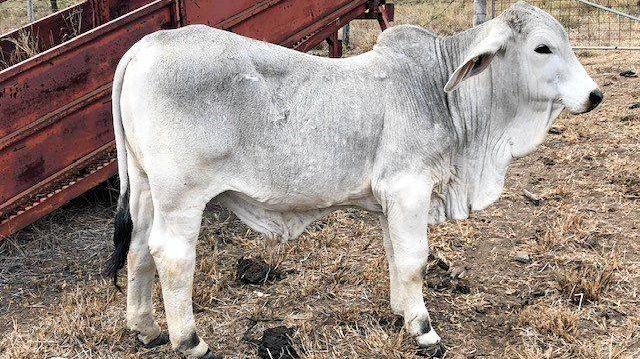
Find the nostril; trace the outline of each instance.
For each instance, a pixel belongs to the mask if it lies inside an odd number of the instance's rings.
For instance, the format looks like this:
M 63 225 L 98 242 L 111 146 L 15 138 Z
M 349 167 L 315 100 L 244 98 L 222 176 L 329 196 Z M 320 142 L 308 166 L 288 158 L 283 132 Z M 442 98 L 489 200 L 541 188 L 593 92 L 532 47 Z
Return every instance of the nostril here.
M 591 109 L 595 108 L 596 106 L 602 102 L 603 96 L 602 92 L 599 90 L 595 90 L 589 93 L 589 100 L 591 105 Z

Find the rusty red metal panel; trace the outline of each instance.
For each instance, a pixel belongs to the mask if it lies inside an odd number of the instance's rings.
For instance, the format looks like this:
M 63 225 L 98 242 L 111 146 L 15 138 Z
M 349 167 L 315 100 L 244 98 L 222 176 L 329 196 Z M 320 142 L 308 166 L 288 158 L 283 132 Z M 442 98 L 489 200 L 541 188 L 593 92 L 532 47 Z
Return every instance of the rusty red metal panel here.
M 16 231 L 110 177 L 116 170 L 110 107 L 110 95 L 112 76 L 117 63 L 124 52 L 141 37 L 156 30 L 194 23 L 204 23 L 245 35 L 305 51 L 331 37 L 334 55 L 339 53 L 336 31 L 354 18 L 375 18 L 384 26 L 390 25 L 394 11 L 379 0 L 159 0 L 89 0 L 78 5 L 91 15 L 92 25 L 103 23 L 139 6 L 147 5 L 51 49 L 27 61 L 0 72 L 0 184 L 0 238 Z M 61 18 L 54 15 L 29 26 L 48 31 L 61 24 Z M 52 31 L 50 45 L 58 44 L 60 40 Z
M 160 29 L 178 26 L 174 0 L 158 0 L 122 18 L 115 20 L 0 73 L 0 184 L 0 236 L 16 229 L 16 223 L 26 224 L 41 215 L 45 209 L 59 206 L 72 197 L 66 194 L 58 195 L 59 191 L 80 194 L 74 187 L 80 178 L 89 173 L 82 183 L 93 183 L 99 177 L 104 181 L 107 170 L 90 172 L 96 165 L 112 162 L 114 157 L 110 96 L 112 76 L 118 61 L 127 49 L 145 35 Z M 38 211 L 30 210 L 40 203 Z
M 373 19 L 377 20 L 382 30 L 393 26 L 395 8 L 393 3 L 386 4 L 382 1 L 376 1 L 370 5 L 370 10 L 358 17 L 361 19 Z
M 395 9 L 394 4 L 389 4 L 382 6 L 377 7 L 378 13 L 377 19 L 383 31 L 384 30 L 392 26 L 393 26 L 394 17 L 394 13 Z
M 58 188 L 48 193 L 22 209 L 0 224 L 0 239 L 4 238 L 14 233 L 49 213 L 73 199 L 110 178 L 117 172 L 117 163 L 112 157 L 111 160 L 98 165 L 83 177 L 75 177 L 63 184 L 60 184 Z
M 321 20 L 297 32 L 280 42 L 284 46 L 290 47 L 302 51 L 307 51 L 329 37 L 334 32 L 335 32 L 350 21 L 367 10 L 367 1 L 352 1 L 341 7 L 336 9 Z
M 0 183 L 4 184 L 0 189 L 0 203 L 11 204 L 11 199 L 39 183 L 42 179 L 47 178 L 65 168 L 81 157 L 109 142 L 113 141 L 113 133 L 110 108 L 110 86 L 107 85 L 98 92 L 75 102 L 70 108 L 56 112 L 47 118 L 48 125 L 26 136 L 22 136 L 8 146 L 0 149 L 0 167 L 13 170 L 0 172 Z
M 335 58 L 343 57 L 342 56 L 342 42 L 339 38 L 337 32 L 332 32 L 329 37 L 326 38 L 329 47 L 329 51 L 330 57 Z
M 331 36 L 337 36 L 336 31 L 347 24 L 352 20 L 361 17 L 368 8 L 368 4 L 361 4 L 355 7 L 349 6 L 337 10 L 335 14 L 327 18 L 321 27 L 311 28 L 302 31 L 292 36 L 283 42 L 283 45 L 288 46 L 300 51 L 307 51 L 314 47 L 325 39 L 331 44 Z M 341 52 L 341 48 L 332 50 L 329 51 Z
M 184 0 L 185 21 L 190 24 L 205 24 L 213 27 L 217 27 L 221 28 L 220 23 L 227 21 L 232 23 L 242 21 L 263 10 L 284 0 L 238 0 L 234 1 L 214 0 Z
M 96 18 L 95 22 L 96 26 L 117 18 L 152 2 L 152 0 L 88 0 Z
M 233 26 L 228 29 L 243 35 L 266 41 L 277 43 L 282 43 L 293 34 L 300 33 L 304 30 L 310 27 L 318 27 L 323 26 L 327 23 L 333 21 L 336 16 L 336 10 L 345 7 L 356 7 L 357 5 L 366 3 L 366 0 L 351 1 L 345 0 L 307 1 L 295 0 L 281 1 L 266 11 L 261 12 L 253 16 L 250 21 L 244 21 Z M 283 46 L 292 46 L 292 43 L 287 43 Z
M 139 15 L 125 18 L 88 33 L 63 46 L 56 47 L 20 65 L 12 67 L 0 73 L 0 144 L 13 132 L 28 125 L 32 125 L 45 115 L 69 103 L 83 95 L 111 81 L 117 63 L 126 50 L 145 35 L 156 30 L 173 27 L 173 16 L 168 6 L 173 1 L 165 0 L 165 6 L 145 10 L 144 19 L 137 21 Z
M 205 23 L 212 26 L 235 32 L 242 35 L 273 43 L 282 43 L 292 35 L 300 32 L 310 27 L 319 28 L 321 22 L 334 20 L 329 18 L 339 9 L 345 7 L 356 7 L 367 2 L 367 0 L 329 0 L 319 1 L 297 0 L 273 0 L 253 1 L 253 5 L 249 6 L 251 2 L 246 0 L 240 1 L 244 9 L 233 17 L 225 19 L 217 15 L 221 8 L 230 13 L 238 10 L 241 6 L 233 2 L 228 1 L 204 0 L 185 0 L 185 22 L 190 23 Z

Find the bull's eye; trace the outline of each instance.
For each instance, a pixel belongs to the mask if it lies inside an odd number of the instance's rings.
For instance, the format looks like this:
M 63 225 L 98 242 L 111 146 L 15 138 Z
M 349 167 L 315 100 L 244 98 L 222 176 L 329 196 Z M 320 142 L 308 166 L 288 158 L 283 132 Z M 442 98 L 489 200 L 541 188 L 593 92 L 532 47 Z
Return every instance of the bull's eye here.
M 548 46 L 546 45 L 540 45 L 536 47 L 534 51 L 537 53 L 544 54 L 550 54 L 552 53 Z

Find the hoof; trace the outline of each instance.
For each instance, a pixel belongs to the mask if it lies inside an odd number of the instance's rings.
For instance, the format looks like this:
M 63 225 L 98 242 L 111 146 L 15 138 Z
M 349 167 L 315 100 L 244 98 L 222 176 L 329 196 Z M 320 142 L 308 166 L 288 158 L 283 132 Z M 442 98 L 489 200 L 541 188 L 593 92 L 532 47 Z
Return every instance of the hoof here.
M 146 349 L 151 349 L 159 346 L 164 345 L 169 343 L 169 337 L 167 333 L 161 332 L 157 337 L 148 343 L 146 344 L 143 342 L 138 338 L 138 340 L 142 347 Z
M 214 354 L 213 353 L 211 350 L 212 349 L 208 349 L 206 353 L 202 356 L 198 358 L 201 359 L 222 359 L 222 357 Z
M 437 334 L 433 328 L 430 328 L 432 329 L 428 332 L 424 334 L 420 335 L 416 337 L 416 340 L 420 346 L 425 347 L 433 346 L 440 343 L 441 339 L 438 334 Z
M 419 356 L 422 356 L 432 358 L 442 358 L 445 356 L 446 352 L 446 348 L 441 342 L 437 342 L 439 343 L 430 346 L 421 348 L 419 352 L 418 353 Z

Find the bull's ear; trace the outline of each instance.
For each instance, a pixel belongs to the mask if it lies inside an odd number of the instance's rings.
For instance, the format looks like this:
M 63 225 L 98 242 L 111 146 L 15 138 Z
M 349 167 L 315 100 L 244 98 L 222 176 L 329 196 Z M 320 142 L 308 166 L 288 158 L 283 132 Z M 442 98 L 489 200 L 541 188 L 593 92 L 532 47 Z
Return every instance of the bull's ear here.
M 484 39 L 480 41 L 477 45 L 473 47 L 463 62 L 453 73 L 450 77 L 444 88 L 445 92 L 450 92 L 456 89 L 461 83 L 469 78 L 478 74 L 485 70 L 490 64 L 497 53 L 504 48 L 510 35 L 510 31 L 508 27 L 496 24 L 489 29 Z

